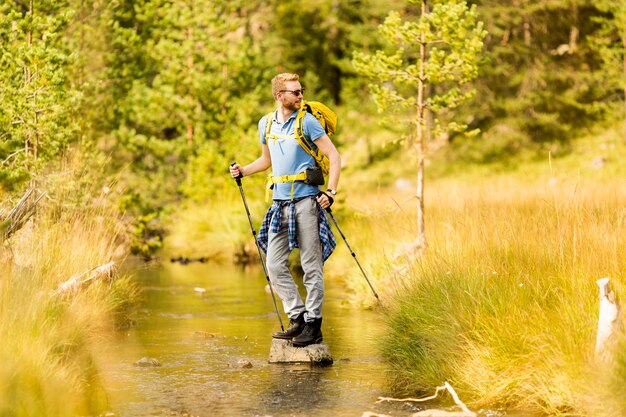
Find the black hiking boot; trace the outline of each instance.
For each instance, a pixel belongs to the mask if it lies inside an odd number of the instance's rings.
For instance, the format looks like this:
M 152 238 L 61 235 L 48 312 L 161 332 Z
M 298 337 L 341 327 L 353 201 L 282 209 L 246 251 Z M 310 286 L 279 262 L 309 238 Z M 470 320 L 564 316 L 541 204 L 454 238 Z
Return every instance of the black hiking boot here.
M 314 321 L 305 323 L 304 328 L 299 336 L 293 338 L 293 347 L 304 347 L 313 344 L 321 343 L 323 339 L 321 329 L 322 322 L 322 318 L 314 319 Z
M 294 319 L 291 319 L 289 325 L 287 329 L 283 331 L 274 333 L 271 337 L 278 339 L 283 339 L 290 340 L 295 337 L 301 334 L 305 326 L 304 313 L 303 311 L 301 314 Z

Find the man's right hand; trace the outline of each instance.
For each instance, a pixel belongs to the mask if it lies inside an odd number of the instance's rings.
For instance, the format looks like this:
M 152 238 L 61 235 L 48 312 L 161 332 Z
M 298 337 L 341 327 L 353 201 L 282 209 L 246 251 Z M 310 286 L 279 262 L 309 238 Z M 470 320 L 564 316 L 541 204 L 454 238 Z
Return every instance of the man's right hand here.
M 239 164 L 236 164 L 236 163 L 228 167 L 233 178 L 243 177 L 243 174 L 242 169 Z

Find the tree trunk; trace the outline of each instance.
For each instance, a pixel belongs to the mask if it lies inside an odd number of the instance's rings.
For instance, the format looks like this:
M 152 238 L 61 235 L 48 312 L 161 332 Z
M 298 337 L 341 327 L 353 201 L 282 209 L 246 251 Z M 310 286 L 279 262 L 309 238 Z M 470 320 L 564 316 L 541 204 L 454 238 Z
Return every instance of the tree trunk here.
M 26 137 L 24 149 L 27 159 L 32 147 L 32 133 L 27 123 L 26 128 Z M 28 87 L 32 81 L 32 75 L 31 70 L 27 62 L 25 62 L 24 73 L 24 87 L 23 91 L 26 92 Z M 29 28 L 27 35 L 27 48 L 30 49 L 32 45 L 32 24 Z M 28 13 L 32 22 L 34 11 L 33 4 L 33 0 L 30 0 Z
M 34 187 L 28 189 L 14 208 L 5 216 L 0 216 L 0 242 L 1 242 L 9 238 L 23 226 L 35 213 L 38 202 L 48 194 L 40 192 L 38 196 L 34 197 L 35 189 Z
M 188 90 L 187 93 L 195 99 L 196 97 L 193 80 L 194 76 L 194 64 L 195 66 L 194 57 L 194 32 L 192 27 L 187 27 L 186 35 L 189 45 L 189 49 L 187 57 L 187 71 L 188 69 L 187 86 Z M 189 108 L 186 118 L 186 136 L 189 149 L 189 155 L 193 155 L 194 137 L 194 127 L 193 123 L 195 118 L 194 109 Z M 193 169 L 191 164 L 187 164 L 187 176 L 186 180 L 189 186 L 192 184 Z M 191 14 L 193 17 L 193 6 L 190 5 Z
M 626 53 L 624 53 L 623 56 L 623 74 L 624 76 L 622 80 L 624 93 L 624 121 L 626 125 Z M 626 50 L 626 35 L 625 33 L 622 37 L 622 41 L 625 52 Z
M 613 351 L 620 325 L 619 318 L 619 305 L 616 300 L 614 293 L 610 287 L 609 277 L 605 277 L 596 281 L 599 288 L 600 299 L 598 325 L 595 350 L 595 356 L 596 360 L 601 361 L 611 362 L 613 358 Z
M 524 39 L 524 44 L 527 46 L 531 46 L 532 41 L 531 28 L 531 27 L 528 15 L 524 15 L 523 29 Z
M 417 223 L 418 227 L 417 246 L 420 249 L 425 249 L 427 245 L 425 230 L 424 195 L 424 155 L 425 145 L 424 147 L 425 127 L 424 121 L 425 99 L 424 95 L 425 87 L 424 79 L 426 74 L 424 70 L 426 59 L 426 54 L 425 33 L 420 33 L 420 52 L 419 71 L 416 130 L 416 142 L 418 160 L 417 179 Z M 423 17 L 427 12 L 426 1 L 422 0 L 421 7 L 421 12 Z
M 569 49 L 567 53 L 572 54 L 576 51 L 577 47 L 577 43 L 579 35 L 579 27 L 578 29 L 579 21 L 579 17 L 578 8 L 575 4 L 573 7 L 573 18 L 574 24 L 570 27 L 569 42 Z
M 94 282 L 99 280 L 108 279 L 111 283 L 117 271 L 115 262 L 112 261 L 80 274 L 74 275 L 69 279 L 61 284 L 53 294 L 54 295 L 71 295 L 82 289 L 86 288 Z
M 187 38 L 192 46 L 189 51 L 187 59 L 187 63 L 189 78 L 189 84 L 190 92 L 192 92 L 194 67 L 193 46 L 193 28 L 189 27 L 187 30 Z M 194 133 L 192 116 L 190 113 L 187 118 L 188 118 L 186 125 L 186 133 L 188 145 L 191 150 L 194 140 Z

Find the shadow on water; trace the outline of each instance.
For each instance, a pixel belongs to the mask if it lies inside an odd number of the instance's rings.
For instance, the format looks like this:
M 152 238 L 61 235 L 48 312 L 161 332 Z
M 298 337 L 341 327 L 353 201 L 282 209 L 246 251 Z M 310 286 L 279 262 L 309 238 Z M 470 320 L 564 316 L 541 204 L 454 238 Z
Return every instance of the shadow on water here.
M 167 264 L 157 269 L 139 272 L 138 278 L 143 288 L 143 301 L 137 319 L 137 326 L 124 334 L 117 342 L 102 364 L 104 383 L 109 397 L 110 409 L 117 416 L 291 416 L 361 416 L 366 410 L 398 416 L 407 416 L 418 410 L 414 405 L 398 403 L 375 404 L 377 397 L 389 395 L 384 386 L 384 367 L 376 353 L 376 340 L 383 328 L 381 313 L 354 309 L 346 304 L 340 286 L 332 281 L 326 283 L 326 299 L 324 307 L 324 340 L 330 347 L 335 363 L 327 367 L 313 367 L 304 364 L 292 365 L 268 364 L 272 332 L 280 329 L 270 294 L 265 291 L 265 279 L 261 272 L 255 270 L 246 272 L 234 267 L 205 264 L 176 265 Z M 156 358 L 163 366 L 146 368 L 134 366 L 134 362 L 143 357 Z

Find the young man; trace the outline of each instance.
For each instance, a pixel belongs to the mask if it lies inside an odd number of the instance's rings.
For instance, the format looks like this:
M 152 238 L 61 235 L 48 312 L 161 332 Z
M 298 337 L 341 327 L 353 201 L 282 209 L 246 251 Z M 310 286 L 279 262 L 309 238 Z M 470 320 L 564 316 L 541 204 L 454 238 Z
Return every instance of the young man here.
M 330 159 L 328 186 L 327 192 L 320 192 L 319 187 L 299 180 L 292 177 L 316 166 L 314 158 L 303 149 L 295 138 L 296 117 L 302 105 L 304 91 L 296 74 L 282 73 L 272 78 L 272 91 L 277 103 L 277 110 L 261 119 L 258 124 L 262 155 L 251 163 L 243 167 L 235 164 L 229 168 L 233 177 L 248 176 L 272 167 L 274 181 L 273 192 L 273 203 L 266 215 L 259 234 L 259 244 L 265 250 L 268 273 L 273 287 L 282 301 L 284 310 L 291 322 L 285 331 L 274 333 L 273 338 L 292 340 L 294 346 L 300 347 L 322 342 L 322 306 L 324 294 L 323 262 L 332 252 L 336 243 L 324 212 L 334 202 L 340 174 L 341 159 L 337 150 L 314 115 L 306 113 L 303 120 L 303 133 L 306 140 Z M 306 298 L 304 303 L 288 268 L 288 256 L 293 248 L 300 248 L 301 265 L 304 272 L 303 282 L 306 289 Z M 268 116 L 272 118 L 268 138 L 266 132 Z

